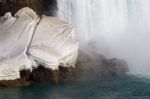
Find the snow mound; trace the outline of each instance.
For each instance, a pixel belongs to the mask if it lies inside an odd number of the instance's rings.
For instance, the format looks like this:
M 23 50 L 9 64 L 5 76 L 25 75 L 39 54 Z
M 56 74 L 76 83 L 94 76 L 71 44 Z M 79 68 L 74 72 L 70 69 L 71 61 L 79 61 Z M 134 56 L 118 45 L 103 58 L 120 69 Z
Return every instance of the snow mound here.
M 20 10 L 16 13 L 14 17 L 9 12 L 4 15 L 4 16 L 0 18 L 0 71 L 0 80 L 11 80 L 15 79 L 20 78 L 19 70 L 24 69 L 28 69 L 32 70 L 33 66 L 38 66 L 39 64 L 43 64 L 46 68 L 53 69 L 58 69 L 58 66 L 64 66 L 66 67 L 73 66 L 74 68 L 78 53 L 78 42 L 74 37 L 74 28 L 69 24 L 62 21 L 58 19 L 57 18 L 44 16 L 41 18 L 31 9 L 26 7 Z

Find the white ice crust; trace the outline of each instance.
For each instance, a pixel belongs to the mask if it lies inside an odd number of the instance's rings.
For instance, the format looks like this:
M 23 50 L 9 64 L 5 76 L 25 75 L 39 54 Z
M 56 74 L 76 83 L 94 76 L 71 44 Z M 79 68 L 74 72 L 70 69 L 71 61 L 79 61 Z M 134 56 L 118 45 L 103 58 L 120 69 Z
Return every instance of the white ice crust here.
M 52 69 L 58 69 L 58 66 L 62 66 L 67 67 L 71 66 L 74 67 L 77 58 L 79 45 L 77 40 L 74 37 L 74 29 L 71 25 L 60 20 L 54 17 L 42 16 L 42 18 L 39 17 L 32 9 L 28 8 L 23 8 L 16 13 L 14 17 L 11 16 L 11 13 L 7 13 L 2 17 L 0 19 L 0 80 L 13 80 L 21 77 L 20 76 L 19 71 L 22 69 L 29 69 L 31 70 L 41 64 L 47 68 Z

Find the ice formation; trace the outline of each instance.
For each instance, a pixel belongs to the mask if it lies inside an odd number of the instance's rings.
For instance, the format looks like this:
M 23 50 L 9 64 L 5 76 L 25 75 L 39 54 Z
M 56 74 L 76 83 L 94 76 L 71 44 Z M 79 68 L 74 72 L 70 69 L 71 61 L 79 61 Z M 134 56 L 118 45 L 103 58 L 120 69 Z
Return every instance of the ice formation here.
M 42 16 L 42 18 L 39 17 L 32 9 L 28 8 L 23 8 L 16 13 L 14 17 L 11 16 L 11 13 L 7 13 L 2 17 L 0 19 L 0 72 L 0 80 L 13 80 L 21 77 L 20 76 L 19 71 L 22 69 L 28 69 L 32 70 L 33 66 L 38 66 L 38 64 L 43 64 L 46 68 L 53 69 L 58 69 L 58 66 L 64 66 L 66 67 L 73 66 L 74 68 L 78 53 L 78 42 L 74 37 L 74 29 L 71 25 L 53 17 Z

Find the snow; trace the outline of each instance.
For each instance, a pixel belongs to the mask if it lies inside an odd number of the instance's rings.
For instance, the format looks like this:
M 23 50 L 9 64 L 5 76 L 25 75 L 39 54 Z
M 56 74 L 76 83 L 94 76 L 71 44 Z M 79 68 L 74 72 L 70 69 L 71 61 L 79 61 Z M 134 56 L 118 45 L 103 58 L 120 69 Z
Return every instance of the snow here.
M 74 68 L 76 57 L 77 59 L 78 49 L 78 41 L 75 40 L 74 35 L 74 28 L 69 24 L 65 22 L 61 21 L 54 17 L 51 17 L 43 16 L 39 24 L 36 29 L 33 39 L 30 46 L 29 53 L 29 54 L 35 58 L 38 57 L 41 61 L 46 61 L 47 63 L 47 68 L 51 68 L 51 65 L 52 64 L 56 65 L 54 66 L 52 66 L 53 68 L 51 69 L 57 69 L 58 67 L 58 65 L 65 66 L 73 66 Z
M 38 66 L 38 64 L 43 64 L 45 67 L 53 70 L 58 68 L 59 65 L 68 67 L 69 66 L 75 66 L 76 58 L 77 60 L 78 50 L 78 42 L 74 37 L 74 29 L 71 25 L 60 20 L 54 17 L 50 17 L 44 16 L 41 19 L 32 9 L 28 8 L 23 8 L 16 13 L 14 17 L 11 16 L 11 13 L 7 13 L 2 17 L 0 19 L 0 72 L 0 80 L 11 80 L 16 79 L 20 77 L 19 72 L 20 70 L 24 69 L 28 69 L 32 70 L 33 66 Z

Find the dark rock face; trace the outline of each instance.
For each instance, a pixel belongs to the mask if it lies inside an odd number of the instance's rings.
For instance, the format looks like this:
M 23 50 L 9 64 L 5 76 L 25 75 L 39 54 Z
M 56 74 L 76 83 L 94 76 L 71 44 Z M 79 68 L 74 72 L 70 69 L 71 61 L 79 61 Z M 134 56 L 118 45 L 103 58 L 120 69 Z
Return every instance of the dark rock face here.
M 76 79 L 77 79 L 76 76 L 76 68 L 71 67 L 67 68 L 68 67 L 59 66 L 59 81 L 61 82 L 72 81 Z
M 0 0 L 0 16 L 4 15 L 6 12 L 10 12 L 14 15 L 18 10 L 24 7 L 28 7 L 32 8 L 38 15 L 46 14 L 44 15 L 52 16 L 56 14 L 57 6 L 57 1 L 55 0 Z
M 31 71 L 29 70 L 21 70 L 20 73 L 20 78 L 24 79 L 25 80 L 30 80 Z
M 41 66 L 39 66 L 39 67 L 35 69 L 31 72 L 30 79 L 31 80 L 35 82 L 44 83 L 51 83 L 55 84 L 59 83 L 59 71 L 57 70 L 53 70 L 47 69 Z
M 21 79 L 28 81 L 31 81 L 41 83 L 50 83 L 57 84 L 61 82 L 67 82 L 65 81 L 75 80 L 75 68 L 71 67 L 67 68 L 68 67 L 59 66 L 59 70 L 52 70 L 42 67 L 44 66 L 40 66 L 37 68 L 33 69 L 33 70 L 31 73 L 30 70 L 24 70 L 20 71 L 20 75 Z
M 0 15 L 4 15 L 6 12 L 10 12 L 14 15 L 18 10 L 24 7 L 29 7 L 36 11 L 40 16 L 42 12 L 40 2 L 42 1 L 38 0 L 4 0 L 0 2 Z
M 59 71 L 57 70 L 52 70 L 45 68 L 41 66 L 40 66 L 37 68 L 33 69 L 32 73 L 30 70 L 24 70 L 20 71 L 20 75 L 21 79 L 23 79 L 27 81 L 29 81 L 41 83 L 51 83 L 55 84 L 59 83 Z

